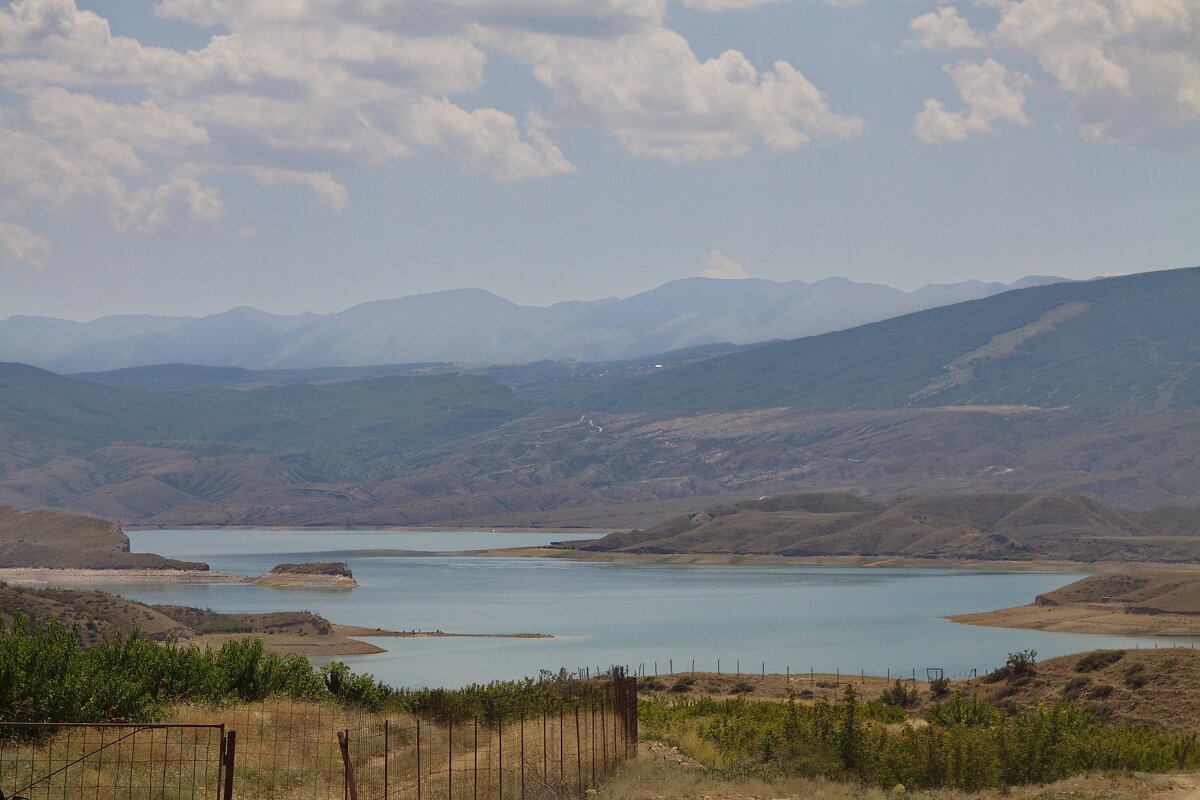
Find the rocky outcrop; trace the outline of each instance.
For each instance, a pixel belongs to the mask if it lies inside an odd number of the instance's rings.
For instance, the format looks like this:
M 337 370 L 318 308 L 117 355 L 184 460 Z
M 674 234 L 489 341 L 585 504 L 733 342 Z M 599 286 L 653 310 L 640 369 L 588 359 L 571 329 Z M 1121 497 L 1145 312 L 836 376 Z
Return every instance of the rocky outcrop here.
M 265 575 L 255 580 L 255 584 L 287 588 L 304 588 L 317 587 L 340 588 L 352 588 L 358 585 L 347 562 L 329 562 L 286 563 L 278 565 Z
M 0 568 L 35 568 L 103 570 L 172 570 L 207 571 L 210 566 L 201 562 L 178 561 L 150 553 L 131 553 L 128 538 L 117 523 L 84 515 L 43 510 L 37 511 L 24 511 L 12 506 L 0 505 Z

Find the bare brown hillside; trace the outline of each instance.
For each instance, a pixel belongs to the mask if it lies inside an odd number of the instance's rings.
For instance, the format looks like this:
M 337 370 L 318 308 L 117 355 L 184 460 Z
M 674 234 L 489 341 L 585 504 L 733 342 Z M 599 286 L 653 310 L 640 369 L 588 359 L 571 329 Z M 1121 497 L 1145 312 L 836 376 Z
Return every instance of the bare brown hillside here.
M 136 630 L 157 641 L 172 639 L 216 646 L 230 638 L 250 636 L 261 637 L 270 651 L 327 655 L 381 652 L 381 648 L 343 636 L 324 618 L 306 611 L 251 614 L 219 613 L 206 609 L 166 605 L 148 605 L 99 591 L 25 588 L 0 584 L 0 624 L 11 624 L 16 614 L 32 619 L 56 619 L 75 628 L 81 641 L 90 645 L 108 634 Z
M 1032 674 L 1012 679 L 1000 674 L 955 684 L 953 688 L 1001 703 L 1008 703 L 1023 708 L 1032 708 L 1038 703 L 1070 699 L 1103 719 L 1175 732 L 1192 732 L 1200 715 L 1200 652 L 1189 648 L 1172 648 L 1096 651 L 1050 659 L 1035 665 Z
M 398 454 L 384 463 L 347 461 L 368 473 L 353 480 L 313 473 L 295 453 L 204 441 L 131 441 L 73 446 L 66 451 L 29 446 L 37 460 L 0 461 L 0 503 L 75 510 L 143 527 L 281 526 L 356 527 L 419 525 L 624 528 L 645 527 L 697 508 L 795 491 L 850 491 L 878 501 L 912 492 L 1059 491 L 1080 493 L 1126 509 L 1200 504 L 1200 411 L 1151 413 L 992 406 L 988 408 L 827 411 L 782 408 L 693 415 L 588 413 L 548 408 L 416 454 Z
M 0 567 L 72 568 L 77 569 L 173 569 L 208 570 L 207 564 L 174 560 L 153 554 L 129 552 L 129 540 L 118 524 L 84 515 L 45 511 L 26 512 L 11 506 L 0 506 Z
M 1200 557 L 1200 508 L 1158 509 L 1144 512 L 1115 509 L 1079 494 L 994 492 L 902 495 L 885 502 L 870 501 L 848 493 L 799 493 L 726 505 L 671 519 L 647 529 L 615 534 L 577 546 L 581 551 L 641 554 L 708 553 L 804 557 L 861 556 L 987 560 L 1023 560 L 1191 562 Z

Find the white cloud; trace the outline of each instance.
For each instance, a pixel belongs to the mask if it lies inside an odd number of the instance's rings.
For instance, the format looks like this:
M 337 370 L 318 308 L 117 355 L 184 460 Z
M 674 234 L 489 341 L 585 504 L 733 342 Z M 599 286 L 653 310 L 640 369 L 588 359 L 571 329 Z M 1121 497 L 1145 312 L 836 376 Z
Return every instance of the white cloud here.
M 308 187 L 321 202 L 334 212 L 340 213 L 345 210 L 348 200 L 346 189 L 327 172 L 310 173 L 274 168 L 252 167 L 246 168 L 249 175 L 260 184 L 270 186 L 279 186 L 298 185 Z
M 683 6 L 698 10 L 711 12 L 718 11 L 747 9 L 770 3 L 780 2 L 780 0 L 680 0 Z
M 750 276 L 740 263 L 724 254 L 719 250 L 712 250 L 705 263 L 707 268 L 701 273 L 701 277 L 716 279 L 746 279 Z
M 740 154 L 760 142 L 779 151 L 795 148 L 813 136 L 850 137 L 862 128 L 862 120 L 836 112 L 819 90 L 786 61 L 760 72 L 737 50 L 700 62 L 682 36 L 664 27 L 665 0 L 158 0 L 158 16 L 223 29 L 203 46 L 184 52 L 115 35 L 102 15 L 78 8 L 74 0 L 14 0 L 0 10 L 0 84 L 24 101 L 5 116 L 0 137 L 0 200 L 11 213 L 40 209 L 102 220 L 117 230 L 146 235 L 180 235 L 211 230 L 225 212 L 219 192 L 200 181 L 208 172 L 237 171 L 264 185 L 303 186 L 335 213 L 347 207 L 346 191 L 336 176 L 342 170 L 376 169 L 426 150 L 439 151 L 469 170 L 502 182 L 547 177 L 575 170 L 551 136 L 562 128 L 589 128 L 610 134 L 635 155 L 681 163 Z M 501 108 L 467 107 L 459 98 L 484 88 L 488 48 L 518 58 L 549 88 L 553 100 L 546 108 L 522 108 L 519 116 Z M 697 9 L 747 8 L 770 0 L 684 0 Z
M 511 46 L 513 51 L 533 65 L 533 73 L 552 93 L 555 103 L 538 118 L 548 127 L 593 128 L 610 132 L 634 155 L 661 159 L 678 164 L 745 153 L 756 138 L 776 150 L 794 149 L 816 134 L 846 138 L 862 131 L 862 119 L 835 113 L 822 93 L 787 62 L 777 60 L 770 71 L 759 72 L 742 53 L 730 49 L 715 58 L 699 62 L 684 37 L 663 28 L 610 40 L 526 38 Z
M 20 225 L 0 220 L 0 252 L 13 260 L 25 262 L 37 267 L 43 266 L 50 253 L 50 243 L 45 237 L 37 234 Z
M 976 49 L 984 47 L 984 39 L 972 29 L 968 21 L 959 15 L 956 6 L 944 6 L 936 11 L 927 13 L 912 19 L 907 25 L 916 37 L 905 44 L 909 46 L 930 50 Z
M 1003 120 L 1026 126 L 1029 122 L 1024 112 L 1025 90 L 1032 83 L 1026 74 L 1011 71 L 992 58 L 982 62 L 962 61 L 944 68 L 953 81 L 966 108 L 951 112 L 937 99 L 926 100 L 922 111 L 916 115 L 914 129 L 919 139 L 927 143 L 941 143 L 966 139 L 971 133 L 991 131 L 993 122 Z
M 1194 0 L 1024 0 L 1006 4 L 992 37 L 1004 46 L 1034 56 L 1064 96 L 1084 138 L 1195 152 L 1200 150 L 1200 4 Z
M 193 235 L 212 229 L 224 215 L 223 203 L 216 189 L 204 186 L 192 178 L 174 177 L 160 185 L 142 188 L 133 194 L 126 206 L 127 217 L 118 224 L 118 229 L 146 236 L 176 237 Z
M 498 181 L 509 181 L 548 176 L 573 171 L 573 167 L 549 138 L 537 130 L 528 131 L 523 140 L 515 119 L 509 114 L 493 109 L 479 109 L 469 112 L 447 101 L 423 97 L 412 107 L 412 135 L 419 144 L 438 148 L 470 169 L 487 175 Z

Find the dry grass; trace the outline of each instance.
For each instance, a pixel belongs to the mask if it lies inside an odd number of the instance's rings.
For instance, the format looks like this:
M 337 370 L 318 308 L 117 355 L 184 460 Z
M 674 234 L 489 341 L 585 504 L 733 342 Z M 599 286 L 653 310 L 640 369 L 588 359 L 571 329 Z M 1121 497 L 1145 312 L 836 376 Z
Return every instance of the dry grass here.
M 225 708 L 182 706 L 172 709 L 169 722 L 189 724 L 222 724 L 236 732 L 235 796 L 273 800 L 344 800 L 344 772 L 338 732 L 348 735 L 350 755 L 360 798 L 383 798 L 385 781 L 393 800 L 485 800 L 498 797 L 549 800 L 580 796 L 603 781 L 620 762 L 618 729 L 610 713 L 585 711 L 561 715 L 533 715 L 496 729 L 476 722 L 434 723 L 405 714 L 377 715 L 325 704 L 278 700 Z M 162 731 L 142 731 L 96 757 L 86 758 L 43 785 L 33 796 L 50 800 L 105 800 L 115 796 L 161 800 L 214 795 L 218 782 L 219 733 L 206 731 L 204 740 L 165 741 Z M 0 746 L 0 787 L 9 793 L 114 739 L 125 730 L 80 728 L 32 746 Z
M 725 779 L 706 771 L 647 754 L 625 765 L 619 773 L 599 790 L 595 800 L 771 800 L 789 798 L 809 800 L 891 800 L 907 797 L 935 800 L 1129 800 L 1147 800 L 1154 798 L 1185 800 L 1171 777 L 1134 775 L 1116 776 L 1091 775 L 1075 777 L 1049 785 L 1016 787 L 1003 791 L 968 793 L 950 790 L 926 792 L 905 792 L 899 787 L 889 791 L 853 783 L 819 779 Z
M 831 702 L 841 698 L 847 684 L 852 684 L 862 697 L 875 700 L 885 690 L 891 688 L 896 678 L 902 678 L 905 688 L 916 688 L 923 694 L 928 694 L 928 684 L 923 680 L 912 680 L 912 676 L 872 676 L 859 673 L 826 674 L 822 673 L 768 674 L 764 676 L 761 672 L 736 674 L 703 672 L 683 672 L 670 675 L 639 678 L 639 696 L 655 699 L 708 696 L 717 699 L 740 697 L 756 700 L 786 700 L 793 694 L 799 701 L 823 699 Z M 683 691 L 673 688 L 681 682 L 688 683 L 689 679 L 695 682 Z
M 1121 658 L 1097 670 L 1079 671 L 1080 661 L 1089 653 L 1080 653 L 1047 660 L 1036 665 L 1034 675 L 1028 682 L 1012 685 L 1007 682 L 986 683 L 983 679 L 954 683 L 967 693 L 1028 709 L 1040 702 L 1052 702 L 1068 697 L 1089 711 L 1113 723 L 1148 727 L 1172 733 L 1186 733 L 1196 730 L 1196 720 L 1200 719 L 1200 651 L 1180 647 L 1171 648 L 1123 650 Z

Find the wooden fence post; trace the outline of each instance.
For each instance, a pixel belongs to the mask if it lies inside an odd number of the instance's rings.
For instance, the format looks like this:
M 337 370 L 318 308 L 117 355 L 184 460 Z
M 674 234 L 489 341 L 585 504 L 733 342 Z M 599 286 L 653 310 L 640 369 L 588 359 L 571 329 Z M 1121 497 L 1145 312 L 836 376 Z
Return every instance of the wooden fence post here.
M 358 795 L 357 786 L 354 775 L 353 765 L 349 749 L 349 730 L 338 731 L 337 735 L 342 756 L 344 769 L 344 779 L 349 795 L 349 800 L 358 800 Z
M 236 741 L 236 731 L 231 730 L 225 735 L 224 750 L 224 775 L 223 800 L 233 800 L 234 794 L 234 784 Z

